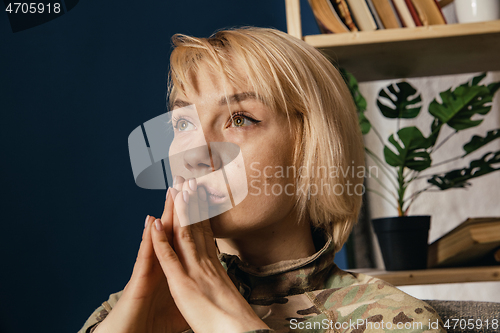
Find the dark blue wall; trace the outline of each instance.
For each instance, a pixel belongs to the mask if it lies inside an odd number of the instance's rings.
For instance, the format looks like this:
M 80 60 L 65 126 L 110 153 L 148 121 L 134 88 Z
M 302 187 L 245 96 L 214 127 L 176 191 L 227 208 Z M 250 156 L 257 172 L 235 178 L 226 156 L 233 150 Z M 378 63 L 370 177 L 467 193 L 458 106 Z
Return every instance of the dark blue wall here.
M 128 281 L 140 242 L 144 219 L 147 214 L 160 216 L 163 205 L 165 191 L 142 190 L 135 185 L 128 156 L 127 137 L 135 127 L 165 111 L 165 83 L 170 49 L 170 37 L 176 32 L 208 37 L 214 30 L 226 27 L 249 25 L 286 29 L 284 0 L 222 1 L 114 1 L 81 0 L 73 9 L 55 20 L 13 34 L 5 11 L 0 14 L 1 214 L 0 248 L 2 257 L 0 268 L 0 333 L 46 332 L 76 332 L 93 310 L 113 292 L 121 290 Z M 304 33 L 309 34 L 318 32 L 307 3 L 303 0 Z

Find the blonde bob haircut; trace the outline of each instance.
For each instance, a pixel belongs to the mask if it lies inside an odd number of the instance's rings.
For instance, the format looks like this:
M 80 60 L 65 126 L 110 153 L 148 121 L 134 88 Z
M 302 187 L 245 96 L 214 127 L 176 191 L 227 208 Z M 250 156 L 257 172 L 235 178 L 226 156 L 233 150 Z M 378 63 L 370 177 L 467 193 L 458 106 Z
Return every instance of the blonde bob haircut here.
M 296 191 L 296 207 L 300 221 L 307 220 L 312 226 L 323 228 L 333 235 L 336 251 L 340 250 L 357 220 L 362 201 L 361 191 L 364 174 L 358 176 L 359 167 L 364 168 L 363 144 L 356 113 L 356 109 L 348 88 L 336 68 L 317 50 L 303 41 L 275 29 L 248 27 L 217 31 L 209 38 L 197 38 L 179 34 L 174 35 L 172 39 L 174 47 L 170 58 L 169 89 L 169 100 L 172 105 L 178 92 L 193 87 L 193 78 L 203 64 L 235 87 L 250 87 L 273 110 L 286 113 L 295 138 L 293 159 L 296 170 L 309 170 L 296 177 L 297 189 L 310 189 L 306 192 Z

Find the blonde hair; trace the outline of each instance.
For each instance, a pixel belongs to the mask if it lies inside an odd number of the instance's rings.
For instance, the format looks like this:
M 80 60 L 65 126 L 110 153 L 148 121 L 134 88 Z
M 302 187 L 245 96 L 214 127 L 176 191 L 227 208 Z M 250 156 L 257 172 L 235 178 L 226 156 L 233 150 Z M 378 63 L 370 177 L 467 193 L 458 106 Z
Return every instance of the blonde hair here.
M 358 167 L 364 167 L 363 144 L 356 114 L 356 109 L 348 88 L 336 68 L 317 50 L 303 41 L 277 30 L 264 28 L 244 27 L 215 32 L 210 38 L 197 38 L 179 34 L 174 35 L 172 39 L 174 47 L 170 60 L 169 87 L 170 104 L 174 101 L 177 93 L 193 86 L 192 80 L 202 63 L 237 87 L 250 87 L 271 109 L 285 112 L 293 125 L 295 139 L 294 166 L 299 169 L 312 170 L 307 176 L 298 177 L 296 187 L 311 190 L 315 185 L 317 192 L 328 184 L 330 189 L 340 188 L 344 190 L 351 184 L 351 190 L 363 182 L 363 177 L 358 177 Z M 332 234 L 336 251 L 340 250 L 357 220 L 362 201 L 361 194 L 334 195 L 331 190 L 326 195 L 308 195 L 300 192 L 296 197 L 296 206 L 300 221 L 306 219 L 315 227 L 320 227 Z M 318 175 L 313 169 L 325 165 L 328 172 Z M 330 177 L 331 173 L 336 168 L 338 176 Z M 241 76 L 241 70 L 246 74 Z

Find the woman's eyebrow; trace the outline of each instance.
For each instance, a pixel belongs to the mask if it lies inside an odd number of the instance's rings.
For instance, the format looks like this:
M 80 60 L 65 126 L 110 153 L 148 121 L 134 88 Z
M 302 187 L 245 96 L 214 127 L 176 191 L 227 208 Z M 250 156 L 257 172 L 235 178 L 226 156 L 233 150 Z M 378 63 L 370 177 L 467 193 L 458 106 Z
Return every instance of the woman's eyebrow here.
M 251 99 L 253 100 L 257 100 L 263 103 L 264 104 L 266 104 L 263 98 L 259 96 L 254 92 L 241 92 L 243 93 L 232 94 L 234 95 L 227 96 L 227 98 L 224 96 L 220 99 L 219 104 L 221 106 L 227 105 L 229 100 L 229 104 L 234 104 L 239 103 L 243 101 Z M 180 108 L 192 105 L 192 103 L 180 99 L 176 99 L 172 105 L 172 108 L 178 107 Z
M 190 103 L 186 101 L 178 99 L 176 99 L 173 104 L 172 107 L 173 108 L 178 107 L 180 108 L 188 106 L 193 104 L 194 103 Z
M 260 102 L 264 103 L 263 99 L 258 96 L 255 92 L 241 92 L 243 93 L 239 93 L 231 95 L 226 98 L 225 96 L 220 99 L 219 104 L 221 106 L 227 105 L 229 101 L 229 104 L 239 103 L 245 100 L 251 99 L 260 101 Z

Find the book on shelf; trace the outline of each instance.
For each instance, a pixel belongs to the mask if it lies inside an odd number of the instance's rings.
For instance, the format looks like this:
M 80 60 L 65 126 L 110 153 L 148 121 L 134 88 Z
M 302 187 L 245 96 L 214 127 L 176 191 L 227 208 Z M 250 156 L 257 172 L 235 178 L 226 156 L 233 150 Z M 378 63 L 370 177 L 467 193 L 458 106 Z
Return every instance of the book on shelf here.
M 401 27 L 399 20 L 390 0 L 371 0 L 385 28 L 388 29 L 398 28 Z
M 312 9 L 314 15 L 320 27 L 320 30 L 331 33 L 340 33 L 349 32 L 349 30 L 344 24 L 337 13 L 329 0 L 309 0 L 309 3 Z
M 372 0 L 366 0 L 366 4 L 367 4 L 370 11 L 377 25 L 378 29 L 385 29 L 385 28 L 377 12 Z
M 439 0 L 434 0 L 434 2 L 439 11 L 439 12 L 444 23 L 442 24 L 447 24 L 446 18 L 445 17 L 443 13 L 441 8 L 442 8 L 440 4 L 441 2 L 437 1 Z
M 349 8 L 345 0 L 330 0 L 334 8 L 344 24 L 351 32 L 352 32 L 360 31 L 354 22 L 353 19 L 349 10 Z
M 370 11 L 369 7 L 365 1 L 353 0 L 347 0 L 347 3 L 359 29 L 359 30 L 364 31 L 370 31 L 377 30 L 377 24 L 375 20 Z
M 411 14 L 409 9 L 405 1 L 406 0 L 392 0 L 392 2 L 397 12 L 404 27 L 410 27 L 408 28 L 416 27 L 416 25 Z
M 414 6 L 412 2 L 412 0 L 404 0 L 409 10 L 414 22 L 416 26 L 421 26 L 423 25 Z
M 487 217 L 483 218 L 470 218 L 453 229 L 428 246 L 428 267 L 438 267 L 469 264 L 479 261 L 496 249 L 500 247 L 500 217 Z
M 404 26 L 401 19 L 400 15 L 397 10 L 394 4 L 393 0 L 388 0 L 390 7 L 391 5 L 392 10 L 395 14 L 396 18 L 398 22 L 399 27 L 404 27 Z
M 321 33 L 325 34 L 330 33 L 339 33 L 363 31 L 372 31 L 382 29 L 392 29 L 406 27 L 411 28 L 421 26 L 440 24 L 447 24 L 439 4 L 437 0 L 308 0 Z
M 437 1 L 435 0 L 411 0 L 417 12 L 421 22 L 425 26 L 429 25 L 433 25 L 446 24 L 445 18 Z

